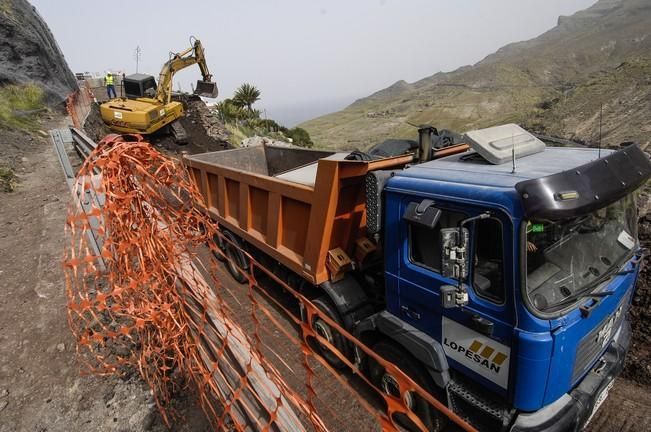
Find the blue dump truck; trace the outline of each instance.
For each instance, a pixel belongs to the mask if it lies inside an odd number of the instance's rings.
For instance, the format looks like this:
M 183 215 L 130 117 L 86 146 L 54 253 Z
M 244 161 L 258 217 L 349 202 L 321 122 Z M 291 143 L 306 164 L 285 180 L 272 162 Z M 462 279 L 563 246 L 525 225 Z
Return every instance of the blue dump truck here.
M 468 132 L 461 138 L 470 148 L 441 158 L 446 144 L 432 127 L 421 127 L 418 144 L 403 147 L 412 160 L 356 153 L 342 158 L 333 153 L 291 149 L 242 149 L 185 157 L 204 197 L 204 205 L 230 241 L 285 276 L 289 283 L 309 294 L 319 308 L 381 356 L 392 362 L 454 411 L 482 431 L 572 431 L 582 429 L 606 397 L 615 377 L 621 372 L 631 336 L 628 314 L 643 256 L 637 237 L 636 192 L 651 176 L 650 158 L 635 145 L 613 150 L 590 148 L 552 148 L 514 124 Z M 317 333 L 362 366 L 383 391 L 398 396 L 397 379 L 350 345 L 321 319 L 312 324 Z M 444 417 L 416 395 L 406 394 L 405 402 L 432 431 L 443 427 Z M 230 260 L 229 270 L 240 281 L 248 266 L 241 252 L 228 244 L 221 244 Z M 321 345 L 324 357 L 337 367 L 341 361 Z M 259 151 L 262 161 L 244 155 Z M 324 277 L 319 263 L 325 263 Z

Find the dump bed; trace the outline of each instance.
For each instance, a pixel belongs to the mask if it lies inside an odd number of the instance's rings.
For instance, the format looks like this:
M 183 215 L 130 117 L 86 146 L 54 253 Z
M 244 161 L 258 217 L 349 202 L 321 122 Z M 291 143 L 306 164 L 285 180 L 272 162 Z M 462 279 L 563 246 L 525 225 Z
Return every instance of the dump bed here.
M 327 253 L 339 249 L 350 257 L 354 256 L 356 242 L 366 236 L 365 175 L 372 170 L 398 168 L 412 161 L 412 154 L 371 161 L 343 160 L 348 153 L 340 153 L 268 146 L 261 146 L 187 156 L 183 157 L 202 195 L 206 212 L 223 227 L 230 230 L 316 285 L 330 279 L 331 275 L 326 265 Z

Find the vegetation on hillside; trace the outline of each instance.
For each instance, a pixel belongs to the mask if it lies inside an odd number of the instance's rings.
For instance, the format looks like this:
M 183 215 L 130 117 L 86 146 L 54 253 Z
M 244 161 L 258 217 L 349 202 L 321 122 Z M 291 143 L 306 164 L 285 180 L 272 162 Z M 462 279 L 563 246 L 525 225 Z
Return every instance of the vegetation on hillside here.
M 36 119 L 35 114 L 45 109 L 43 101 L 43 92 L 41 88 L 32 84 L 25 85 L 10 85 L 0 88 L 0 128 L 17 129 L 31 131 L 35 129 L 36 125 Z
M 237 89 L 234 95 L 233 99 L 233 103 L 237 106 L 243 109 L 246 108 L 249 113 L 252 113 L 253 111 L 252 105 L 260 99 L 261 93 L 259 89 L 252 85 L 248 83 L 244 83 Z
M 553 136 L 560 136 L 575 140 L 595 144 L 599 142 L 599 124 L 602 124 L 602 131 L 606 131 L 604 143 L 616 144 L 633 140 L 643 147 L 649 144 L 643 137 L 651 132 L 651 126 L 648 119 L 651 112 L 651 57 L 642 57 L 625 61 L 615 68 L 602 71 L 591 76 L 581 86 L 557 92 L 530 111 L 523 123 L 525 127 L 536 132 Z
M 36 130 L 36 113 L 43 111 L 45 108 L 43 101 L 43 91 L 36 85 L 29 84 L 27 85 L 8 85 L 0 88 L 0 134 L 2 129 L 6 129 L 32 131 Z M 2 160 L 0 160 L 0 192 L 9 192 L 13 191 L 17 183 L 17 179 L 13 171 L 10 166 L 3 165 Z M 0 156 L 2 153 L 2 149 L 0 149 Z
M 16 185 L 17 181 L 13 171 L 8 167 L 0 166 L 0 192 L 12 192 Z
M 224 124 L 231 133 L 230 138 L 232 144 L 239 145 L 243 139 L 256 135 L 264 136 L 281 141 L 288 141 L 298 146 L 309 148 L 314 144 L 308 132 L 301 127 L 288 128 L 271 119 L 261 118 L 261 111 L 252 107 L 261 98 L 261 90 L 248 83 L 243 83 L 236 91 L 233 98 L 228 98 L 216 104 L 215 108 Z

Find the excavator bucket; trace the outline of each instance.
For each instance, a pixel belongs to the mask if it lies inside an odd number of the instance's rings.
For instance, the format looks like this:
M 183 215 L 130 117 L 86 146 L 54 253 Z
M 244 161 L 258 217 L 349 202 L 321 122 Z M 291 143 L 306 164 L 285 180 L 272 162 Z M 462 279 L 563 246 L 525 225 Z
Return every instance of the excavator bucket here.
M 195 89 L 194 94 L 205 97 L 212 98 L 216 98 L 218 94 L 218 89 L 216 83 L 211 81 L 206 81 L 198 80 Z

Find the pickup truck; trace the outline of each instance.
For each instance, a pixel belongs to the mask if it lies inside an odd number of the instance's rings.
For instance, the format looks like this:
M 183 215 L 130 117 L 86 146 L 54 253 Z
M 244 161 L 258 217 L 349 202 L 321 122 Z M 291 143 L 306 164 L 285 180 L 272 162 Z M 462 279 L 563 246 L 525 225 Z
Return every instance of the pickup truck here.
M 604 400 L 615 377 L 621 372 L 630 340 L 628 313 L 643 256 L 637 237 L 636 191 L 651 176 L 651 164 L 647 155 L 634 145 L 615 150 L 578 147 L 550 147 L 515 124 L 464 133 L 463 144 L 436 145 L 437 129 L 422 126 L 415 151 L 386 157 L 266 146 L 187 156 L 183 159 L 203 196 L 203 207 L 218 224 L 229 244 L 222 242 L 231 274 L 243 283 L 248 263 L 236 245 L 277 270 L 291 285 L 311 294 L 311 301 L 339 325 L 407 374 L 453 411 L 482 431 L 560 431 L 581 429 Z M 341 352 L 368 368 L 369 375 L 385 393 L 396 395 L 396 380 L 388 372 L 365 361 L 363 353 L 349 344 L 320 319 L 311 326 Z M 429 429 L 438 430 L 444 424 L 442 416 L 416 396 L 405 401 Z M 322 346 L 322 355 L 336 367 L 342 361 Z

